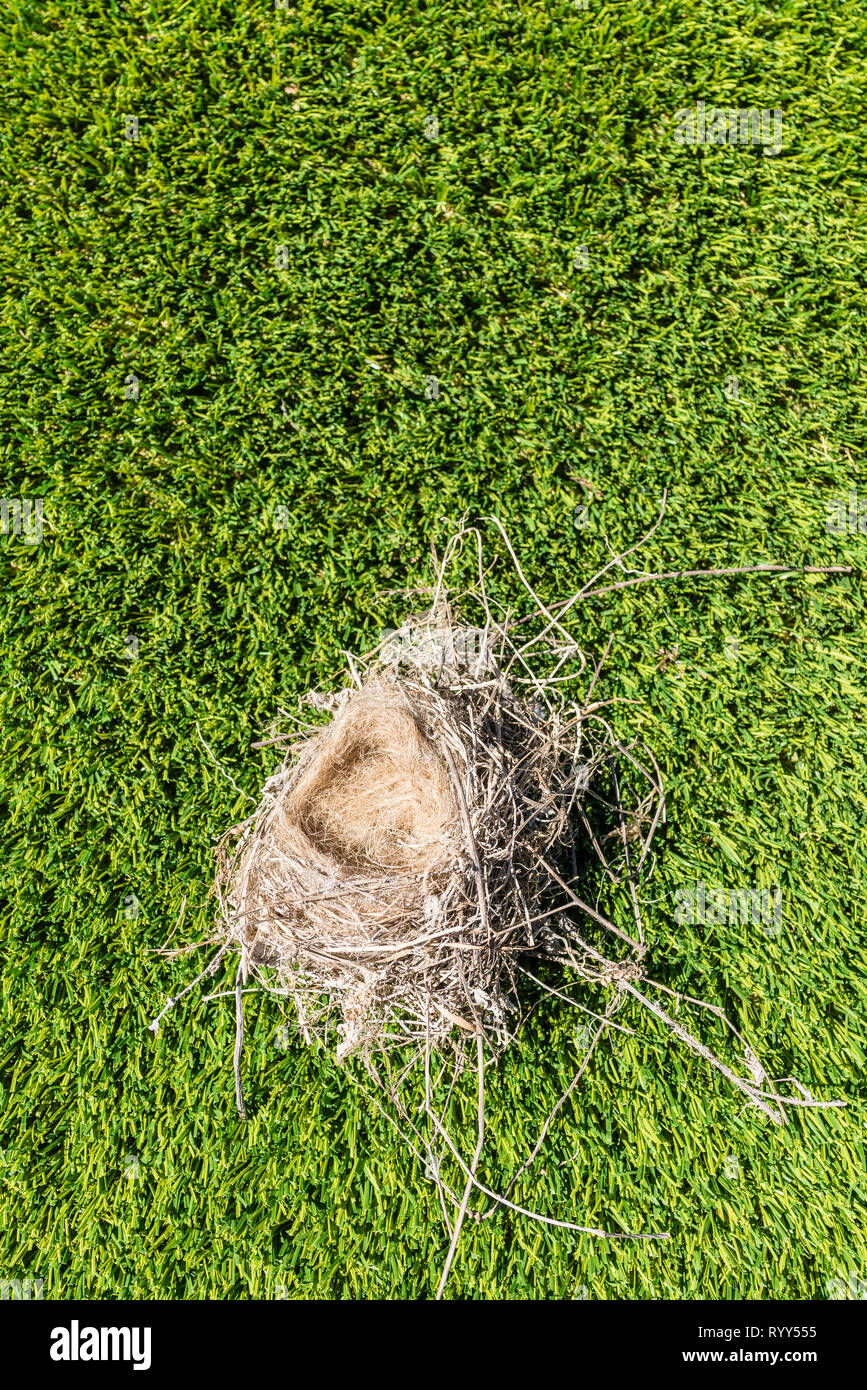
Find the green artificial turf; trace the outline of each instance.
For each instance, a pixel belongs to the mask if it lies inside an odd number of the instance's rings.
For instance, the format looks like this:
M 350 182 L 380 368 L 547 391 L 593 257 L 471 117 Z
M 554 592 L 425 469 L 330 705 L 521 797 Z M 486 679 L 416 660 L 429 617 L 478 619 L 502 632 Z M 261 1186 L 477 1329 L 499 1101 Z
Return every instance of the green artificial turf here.
M 851 576 L 718 579 L 638 586 L 579 605 L 573 631 L 594 654 L 613 636 L 602 692 L 631 699 L 617 719 L 649 741 L 666 776 L 670 811 L 643 907 L 655 978 L 727 1009 L 770 1067 L 848 1108 L 794 1113 L 777 1131 L 703 1062 L 630 1005 L 617 1018 L 637 1031 L 605 1042 L 513 1197 L 539 1212 L 617 1231 L 671 1231 L 667 1244 L 602 1241 L 504 1214 L 465 1228 L 446 1296 L 616 1299 L 862 1297 L 867 1270 L 864 1157 L 865 533 L 828 531 L 831 500 L 854 491 L 865 513 L 865 12 L 862 4 L 589 2 L 269 3 L 8 0 L 0 33 L 2 107 L 0 497 L 44 500 L 44 537 L 0 536 L 2 697 L 0 1278 L 43 1278 L 45 1298 L 431 1297 L 449 1245 L 433 1184 L 347 1070 L 283 1034 L 277 1005 L 249 995 L 244 1069 L 249 1123 L 234 1112 L 232 1000 L 189 995 L 153 1036 L 145 1025 L 205 961 L 201 952 L 169 962 L 155 955 L 187 901 L 177 943 L 208 934 L 214 837 L 245 814 L 276 757 L 249 746 L 276 714 L 403 618 L 409 601 L 392 591 L 428 582 L 431 539 L 441 548 L 461 516 L 502 518 L 531 581 L 547 601 L 567 594 L 651 524 L 666 486 L 668 514 L 634 566 L 650 571 L 774 562 L 853 565 Z M 507 1182 L 581 1058 L 580 1015 L 549 1000 L 489 1082 L 485 1182 Z M 783 151 L 676 144 L 674 114 L 696 103 L 783 111 Z M 676 922 L 677 890 L 696 883 L 782 886 L 782 930 Z M 495 593 L 513 603 L 522 594 L 493 527 L 483 522 Z M 452 1119 L 472 1147 L 472 1084 Z M 725 1049 L 713 1016 L 690 1010 L 690 1026 Z M 623 895 L 603 900 L 628 928 L 632 909 Z M 204 739 L 246 796 L 219 774 Z

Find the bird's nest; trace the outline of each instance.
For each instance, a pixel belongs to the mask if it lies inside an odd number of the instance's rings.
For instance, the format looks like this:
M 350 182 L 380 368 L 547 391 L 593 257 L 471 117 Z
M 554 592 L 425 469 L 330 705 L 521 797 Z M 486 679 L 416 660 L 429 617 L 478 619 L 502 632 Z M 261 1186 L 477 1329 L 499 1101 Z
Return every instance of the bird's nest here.
M 532 603 L 524 618 L 494 607 L 486 591 L 479 532 L 462 527 L 442 560 L 429 607 L 363 657 L 350 658 L 343 684 L 305 697 L 319 719 L 265 740 L 283 750 L 282 763 L 266 783 L 253 815 L 226 833 L 218 847 L 218 952 L 204 973 L 213 973 L 226 954 L 237 952 L 235 1075 L 239 1111 L 244 1112 L 240 1059 L 243 1034 L 243 989 L 251 982 L 292 1002 L 302 1036 L 334 1048 L 338 1061 L 357 1053 L 412 1129 L 411 1144 L 437 1182 L 452 1240 L 442 1288 L 473 1187 L 496 1204 L 525 1211 L 476 1177 L 484 1130 L 484 1066 L 516 1039 L 528 980 L 591 1016 L 592 1044 L 569 1092 L 614 1016 L 630 997 L 722 1074 L 774 1123 L 785 1123 L 788 1105 L 824 1105 L 799 1087 L 797 1096 L 782 1096 L 748 1043 L 716 1006 L 705 1005 L 732 1036 L 742 1061 L 728 1064 L 687 1029 L 677 1010 L 683 998 L 648 977 L 640 892 L 652 863 L 654 835 L 666 816 L 661 772 L 649 748 L 618 736 L 597 688 L 604 655 L 590 662 L 562 621 L 575 599 L 549 609 L 529 585 L 505 533 L 502 538 Z M 434 1104 L 429 1074 L 433 1054 L 477 1062 L 480 1137 L 474 1158 L 462 1158 Z M 468 597 L 480 621 L 475 627 L 458 620 L 445 586 L 446 567 L 469 541 L 478 547 L 478 580 Z M 427 1130 L 402 1105 L 389 1060 L 396 1048 L 425 1064 Z M 583 867 L 593 862 L 609 882 L 629 889 L 630 922 L 620 926 L 585 899 Z M 581 980 L 603 988 L 605 1005 L 595 1013 L 562 989 Z M 467 1179 L 462 1198 L 439 1176 L 446 1149 Z M 579 1231 L 592 1229 L 526 1212 Z
M 576 829 L 578 797 L 586 793 L 595 765 L 582 715 L 518 695 L 504 669 L 502 637 L 493 632 L 453 627 L 444 609 L 407 625 L 349 686 L 329 700 L 332 722 L 291 745 L 285 764 L 267 784 L 255 815 L 224 842 L 219 880 L 224 929 L 255 973 L 265 966 L 292 995 L 304 1035 L 326 1037 L 336 1013 L 337 1057 L 414 1041 L 441 1045 L 453 1034 L 483 1034 L 495 1048 L 505 1044 L 518 1004 L 517 963 L 553 936 L 545 918 L 555 871 Z M 478 648 L 481 655 L 462 660 L 456 653 Z

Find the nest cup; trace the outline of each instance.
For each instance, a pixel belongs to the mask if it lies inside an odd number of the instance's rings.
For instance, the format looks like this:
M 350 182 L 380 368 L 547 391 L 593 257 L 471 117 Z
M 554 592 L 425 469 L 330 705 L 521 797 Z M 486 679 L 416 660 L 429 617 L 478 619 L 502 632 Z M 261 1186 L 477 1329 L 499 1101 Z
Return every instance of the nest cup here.
M 459 813 L 445 763 L 434 747 L 433 730 L 423 728 L 425 710 L 416 708 L 398 683 L 374 679 L 347 700 L 326 732 L 313 741 L 302 759 L 294 784 L 281 799 L 280 814 L 290 833 L 305 837 L 310 850 L 324 856 L 333 875 L 363 873 L 377 880 L 392 873 L 405 879 L 408 893 L 415 884 L 422 890 L 428 877 L 454 862 Z M 377 915 L 375 904 L 355 904 L 359 923 Z

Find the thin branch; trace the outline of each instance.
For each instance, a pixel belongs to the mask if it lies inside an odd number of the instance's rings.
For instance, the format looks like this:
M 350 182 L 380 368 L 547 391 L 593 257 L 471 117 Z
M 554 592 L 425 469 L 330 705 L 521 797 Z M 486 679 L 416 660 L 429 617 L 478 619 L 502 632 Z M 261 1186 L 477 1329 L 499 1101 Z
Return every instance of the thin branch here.
M 476 1147 L 471 1165 L 469 1170 L 460 1208 L 455 1224 L 447 1257 L 436 1295 L 436 1301 L 441 1300 L 449 1274 L 465 1217 L 472 1187 L 484 1143 L 485 1123 L 485 1102 L 483 1038 L 477 1034 L 478 1098 L 478 1134 Z
M 241 1069 L 241 1059 L 244 1031 L 242 990 L 243 962 L 243 957 L 239 965 L 235 991 L 236 1009 L 236 1036 L 233 1061 L 234 1068 L 236 1105 L 240 1118 L 246 1122 L 247 1116 L 244 1102 Z
M 642 575 L 592 590 L 582 591 L 581 598 L 588 598 L 650 582 L 675 580 L 689 578 L 701 578 L 716 577 L 754 573 L 843 574 L 852 573 L 852 566 L 829 566 L 825 567 L 765 564 L 751 566 L 670 572 Z

